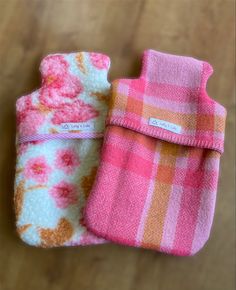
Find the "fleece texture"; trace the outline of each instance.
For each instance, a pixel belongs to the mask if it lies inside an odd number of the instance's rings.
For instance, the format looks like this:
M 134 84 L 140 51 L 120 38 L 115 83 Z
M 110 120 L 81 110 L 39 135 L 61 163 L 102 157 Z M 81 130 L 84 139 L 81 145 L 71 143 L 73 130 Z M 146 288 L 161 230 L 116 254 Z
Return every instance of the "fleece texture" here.
M 209 237 L 214 212 L 218 178 L 220 157 L 223 149 L 226 110 L 207 95 L 206 88 L 207 80 L 213 71 L 211 66 L 206 62 L 189 57 L 171 55 L 151 50 L 146 50 L 143 55 L 142 71 L 139 79 L 125 79 L 115 80 L 112 84 L 112 94 L 111 105 L 106 123 L 106 127 L 101 156 L 101 161 L 94 184 L 85 209 L 85 220 L 87 227 L 97 235 L 111 241 L 126 245 L 146 248 L 177 255 L 192 255 L 201 249 Z
M 15 204 L 17 231 L 23 240 L 30 245 L 47 247 L 83 245 L 103 243 L 104 239 L 98 238 L 86 230 L 82 215 L 83 208 L 90 191 L 96 172 L 99 161 L 100 151 L 107 112 L 110 85 L 107 79 L 108 70 L 110 65 L 110 59 L 105 55 L 98 53 L 79 52 L 81 53 L 57 54 L 49 55 L 42 60 L 40 67 L 42 78 L 42 86 L 37 90 L 18 99 L 16 104 L 17 124 L 17 157 L 15 187 Z

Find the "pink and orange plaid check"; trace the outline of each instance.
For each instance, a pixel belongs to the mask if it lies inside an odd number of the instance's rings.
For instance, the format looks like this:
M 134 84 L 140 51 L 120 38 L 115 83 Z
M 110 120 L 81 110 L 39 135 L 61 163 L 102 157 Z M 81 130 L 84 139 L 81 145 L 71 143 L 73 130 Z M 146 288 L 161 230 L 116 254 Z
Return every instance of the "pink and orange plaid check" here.
M 192 58 L 165 54 L 150 50 L 146 50 L 143 56 L 143 65 L 140 79 L 123 79 L 114 81 L 111 108 L 108 116 L 101 161 L 96 180 L 88 201 L 85 216 L 87 227 L 97 235 L 112 241 L 127 245 L 147 248 L 178 255 L 192 255 L 202 248 L 209 236 L 214 213 L 219 167 L 220 156 L 223 150 L 226 110 L 207 95 L 206 88 L 206 83 L 213 70 L 209 64 Z M 180 133 L 149 125 L 149 118 L 156 118 L 177 125 L 182 129 Z

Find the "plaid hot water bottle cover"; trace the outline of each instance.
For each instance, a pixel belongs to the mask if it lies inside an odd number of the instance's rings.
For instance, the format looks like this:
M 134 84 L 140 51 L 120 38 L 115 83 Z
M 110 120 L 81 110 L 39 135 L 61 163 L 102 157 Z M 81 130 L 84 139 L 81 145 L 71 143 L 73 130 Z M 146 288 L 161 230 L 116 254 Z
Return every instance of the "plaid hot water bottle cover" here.
M 201 249 L 209 237 L 214 212 L 220 159 L 223 148 L 226 111 L 222 106 L 210 98 L 206 91 L 206 83 L 213 70 L 208 63 L 188 57 L 176 56 L 162 53 L 151 50 L 144 51 L 141 76 L 137 79 L 121 79 L 113 82 L 111 106 L 108 116 L 101 156 L 101 161 L 94 184 L 85 209 L 85 221 L 88 228 L 97 235 L 104 238 L 121 244 L 152 249 L 177 255 L 192 255 Z

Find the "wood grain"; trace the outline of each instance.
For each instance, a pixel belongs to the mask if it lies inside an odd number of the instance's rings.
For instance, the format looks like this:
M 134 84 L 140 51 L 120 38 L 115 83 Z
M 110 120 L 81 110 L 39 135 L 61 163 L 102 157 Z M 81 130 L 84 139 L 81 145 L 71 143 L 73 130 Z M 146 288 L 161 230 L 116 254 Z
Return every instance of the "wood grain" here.
M 7 290 L 80 290 L 171 290 L 175 289 L 208 290 L 233 290 L 235 281 L 234 269 L 235 263 L 235 226 L 234 217 L 235 211 L 234 184 L 235 136 L 234 64 L 234 0 L 37 0 L 0 0 L 0 141 L 0 290 Z M 20 241 L 15 232 L 13 206 L 13 190 L 15 155 L 15 102 L 18 97 L 40 86 L 39 64 L 42 56 L 55 52 L 86 51 L 101 51 L 109 55 L 112 60 L 110 79 L 139 76 L 140 56 L 145 47 L 176 54 L 189 55 L 209 61 L 216 71 L 208 83 L 208 92 L 216 100 L 226 106 L 228 113 L 225 152 L 222 158 L 216 212 L 211 236 L 205 248 L 196 256 L 189 258 L 178 258 L 149 251 L 114 245 L 46 250 L 26 246 Z

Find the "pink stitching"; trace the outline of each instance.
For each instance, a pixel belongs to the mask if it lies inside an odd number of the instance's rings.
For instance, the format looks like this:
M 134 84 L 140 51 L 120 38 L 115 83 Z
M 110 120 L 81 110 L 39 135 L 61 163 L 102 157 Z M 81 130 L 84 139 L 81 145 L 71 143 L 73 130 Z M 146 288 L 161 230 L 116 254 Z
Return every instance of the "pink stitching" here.
M 87 132 L 89 133 L 68 133 L 50 134 L 39 134 L 27 136 L 22 136 L 18 138 L 18 143 L 22 143 L 36 141 L 42 141 L 60 139 L 85 139 L 102 138 L 104 134 L 102 133 L 93 133 Z

